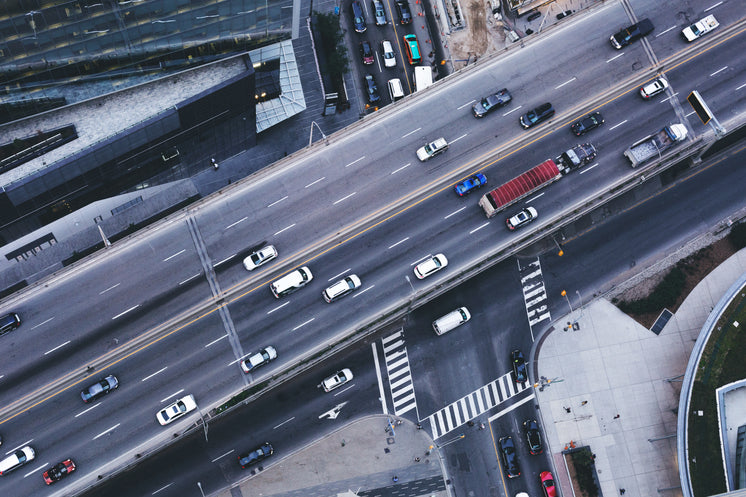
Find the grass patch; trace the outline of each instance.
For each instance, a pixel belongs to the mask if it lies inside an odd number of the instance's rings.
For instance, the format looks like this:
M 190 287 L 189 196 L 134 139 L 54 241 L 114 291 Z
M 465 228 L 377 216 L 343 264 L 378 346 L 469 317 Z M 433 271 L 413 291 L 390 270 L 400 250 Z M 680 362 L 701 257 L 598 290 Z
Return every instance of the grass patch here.
M 716 325 L 704 349 L 693 385 L 688 424 L 689 469 L 694 496 L 701 497 L 722 493 L 726 491 L 719 432 L 718 416 L 716 406 L 716 389 L 731 382 L 743 379 L 746 375 L 746 364 L 743 360 L 742 351 L 746 350 L 746 335 L 741 328 L 746 325 L 746 301 L 745 294 L 741 292 L 741 296 L 734 300 Z M 734 321 L 740 322 L 740 326 L 734 326 Z M 699 416 L 698 411 L 702 411 L 703 415 Z

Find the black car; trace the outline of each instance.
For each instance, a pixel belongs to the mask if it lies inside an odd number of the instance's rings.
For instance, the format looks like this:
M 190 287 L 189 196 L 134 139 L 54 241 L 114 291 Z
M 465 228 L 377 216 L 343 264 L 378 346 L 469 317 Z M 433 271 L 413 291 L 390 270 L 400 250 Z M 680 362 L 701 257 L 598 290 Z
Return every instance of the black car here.
M 541 433 L 537 421 L 534 419 L 523 421 L 524 436 L 525 435 L 529 449 L 531 455 L 537 455 L 543 453 L 543 447 Z
M 580 136 L 600 126 L 605 122 L 600 112 L 595 112 L 585 117 L 571 125 L 571 130 L 576 136 Z
M 473 115 L 478 118 L 484 117 L 486 115 L 491 111 L 507 104 L 512 100 L 512 96 L 507 89 L 502 89 L 495 93 L 483 98 L 472 107 Z
M 118 388 L 118 380 L 114 375 L 109 375 L 90 386 L 81 392 L 81 398 L 86 403 L 92 402 L 100 398 L 109 393 L 113 390 Z
M 265 442 L 259 447 L 245 454 L 237 456 L 239 463 L 243 469 L 254 464 L 258 463 L 272 455 L 274 451 L 272 446 L 269 442 Z
M 360 42 L 359 49 L 360 54 L 363 64 L 369 65 L 374 63 L 374 56 L 372 48 L 368 40 L 364 40 Z
M 517 456 L 514 444 L 510 436 L 506 436 L 499 439 L 498 443 L 502 462 L 505 473 L 508 478 L 515 478 L 521 475 L 518 465 Z
M 406 0 L 400 0 L 395 3 L 400 24 L 404 25 L 412 23 L 412 16 L 411 11 Z
M 513 370 L 514 375 L 514 379 L 516 383 L 524 383 L 527 379 L 527 371 L 524 356 L 520 350 L 514 350 L 511 354 L 511 359 Z
M 545 103 L 521 116 L 520 123 L 525 130 L 552 117 L 555 113 L 555 111 L 550 103 Z
M 648 19 L 646 18 L 639 21 L 639 22 L 617 32 L 610 37 L 610 41 L 613 47 L 617 49 L 620 49 L 650 33 L 654 30 L 654 24 Z
M 381 100 L 378 90 L 377 85 L 372 75 L 369 74 L 365 76 L 366 93 L 369 104 L 379 103 Z
M 354 28 L 356 32 L 361 33 L 365 32 L 367 28 L 363 9 L 361 4 L 357 0 L 353 0 L 351 4 L 352 13 L 353 17 L 353 22 Z

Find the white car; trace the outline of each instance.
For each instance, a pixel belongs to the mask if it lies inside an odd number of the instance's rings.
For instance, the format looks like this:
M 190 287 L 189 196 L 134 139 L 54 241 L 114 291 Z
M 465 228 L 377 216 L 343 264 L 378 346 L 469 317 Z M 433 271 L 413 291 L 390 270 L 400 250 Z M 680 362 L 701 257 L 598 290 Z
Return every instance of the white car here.
M 250 271 L 276 258 L 278 255 L 276 248 L 272 245 L 268 245 L 254 252 L 244 259 L 243 264 L 246 270 Z
M 537 218 L 538 214 L 537 210 L 533 207 L 527 207 L 505 221 L 508 229 L 512 231 L 525 225 L 531 222 Z
M 156 416 L 158 422 L 162 425 L 166 425 L 191 411 L 195 410 L 197 406 L 194 396 L 190 394 L 178 400 L 160 411 Z
M 420 161 L 425 161 L 447 150 L 449 145 L 445 139 L 441 137 L 429 143 L 417 150 L 417 156 Z
M 385 67 L 396 67 L 396 60 L 394 51 L 391 42 L 388 40 L 383 40 L 381 43 L 381 51 L 384 62 Z
M 437 254 L 432 256 L 415 266 L 414 271 L 415 276 L 419 279 L 423 279 L 428 276 L 444 268 L 448 265 L 448 261 L 444 254 Z
M 241 368 L 245 373 L 249 373 L 253 371 L 257 368 L 264 365 L 277 358 L 277 353 L 275 347 L 269 346 L 250 356 L 241 362 Z
M 345 368 L 334 375 L 323 380 L 321 384 L 325 392 L 330 392 L 330 391 L 339 387 L 353 379 L 353 374 L 349 368 Z
M 681 33 L 683 38 L 689 42 L 693 41 L 718 27 L 719 23 L 713 15 L 709 15 L 694 24 L 683 29 Z
M 328 304 L 352 292 L 361 286 L 361 281 L 357 275 L 352 274 L 336 282 L 321 293 Z
M 669 86 L 668 82 L 663 78 L 656 78 L 656 79 L 644 86 L 640 90 L 640 94 L 643 99 L 649 99 L 652 97 L 665 91 Z

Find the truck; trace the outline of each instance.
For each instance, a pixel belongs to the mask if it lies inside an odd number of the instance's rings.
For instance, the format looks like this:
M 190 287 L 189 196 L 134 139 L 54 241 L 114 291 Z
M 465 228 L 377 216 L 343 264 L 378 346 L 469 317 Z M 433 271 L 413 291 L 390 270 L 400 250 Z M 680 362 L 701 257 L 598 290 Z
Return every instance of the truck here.
M 718 27 L 719 23 L 713 15 L 709 15 L 693 24 L 683 29 L 681 33 L 684 39 L 689 42 L 693 41 Z
M 579 144 L 564 152 L 554 160 L 560 167 L 560 171 L 562 174 L 566 174 L 591 162 L 597 157 L 597 149 L 590 143 L 583 144 Z
M 563 176 L 562 171 L 566 167 L 557 165 L 554 160 L 549 159 L 482 196 L 479 203 L 489 219 L 504 209 L 521 199 L 557 180 Z
M 420 91 L 425 89 L 433 84 L 432 71 L 431 67 L 425 66 L 415 66 L 414 69 L 415 91 Z
M 623 153 L 630 161 L 633 168 L 653 157 L 660 157 L 661 153 L 671 147 L 676 143 L 685 139 L 687 135 L 687 128 L 682 124 L 679 123 L 666 126 L 660 130 L 636 142 Z

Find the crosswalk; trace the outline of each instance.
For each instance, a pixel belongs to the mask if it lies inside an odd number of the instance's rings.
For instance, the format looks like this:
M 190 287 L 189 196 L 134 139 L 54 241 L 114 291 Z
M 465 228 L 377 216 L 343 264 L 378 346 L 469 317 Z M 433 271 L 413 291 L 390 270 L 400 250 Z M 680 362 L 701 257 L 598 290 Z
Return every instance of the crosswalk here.
M 541 321 L 546 320 L 552 320 L 548 309 L 547 296 L 539 259 L 537 258 L 527 265 L 521 266 L 520 259 L 518 262 L 521 282 L 529 325 L 532 328 Z
M 428 418 L 433 439 L 439 438 L 496 406 L 511 397 L 525 390 L 531 386 L 529 383 L 517 384 L 513 381 L 511 373 L 507 373 L 493 381 L 429 416 Z
M 386 367 L 388 375 L 388 380 L 393 402 L 394 413 L 399 416 L 411 410 L 416 408 L 416 401 L 412 377 L 406 349 L 403 336 L 403 330 L 400 330 L 395 333 L 386 337 L 382 338 L 382 342 Z

